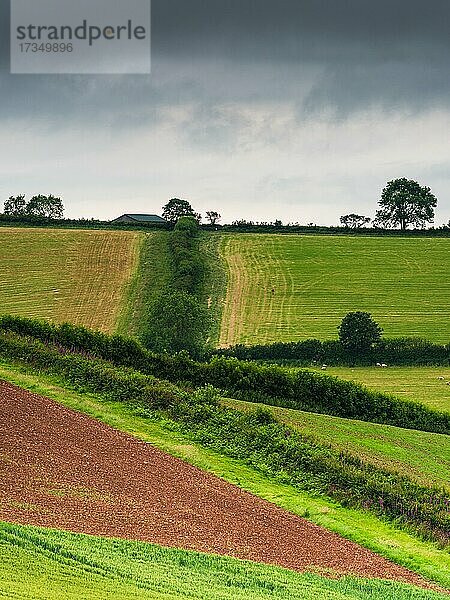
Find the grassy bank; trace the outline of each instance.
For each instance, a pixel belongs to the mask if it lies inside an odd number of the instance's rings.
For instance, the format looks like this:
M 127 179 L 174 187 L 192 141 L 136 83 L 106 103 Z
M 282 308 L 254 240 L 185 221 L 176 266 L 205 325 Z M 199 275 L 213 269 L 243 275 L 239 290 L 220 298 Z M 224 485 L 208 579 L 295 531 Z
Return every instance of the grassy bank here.
M 296 429 L 305 435 L 310 436 L 320 443 L 331 444 L 334 448 L 345 451 L 370 463 L 403 474 L 424 485 L 430 485 L 450 489 L 450 437 L 446 435 L 429 433 L 383 425 L 283 408 L 260 405 L 270 409 L 278 421 Z M 243 411 L 253 411 L 256 404 L 232 399 L 223 399 L 223 405 Z

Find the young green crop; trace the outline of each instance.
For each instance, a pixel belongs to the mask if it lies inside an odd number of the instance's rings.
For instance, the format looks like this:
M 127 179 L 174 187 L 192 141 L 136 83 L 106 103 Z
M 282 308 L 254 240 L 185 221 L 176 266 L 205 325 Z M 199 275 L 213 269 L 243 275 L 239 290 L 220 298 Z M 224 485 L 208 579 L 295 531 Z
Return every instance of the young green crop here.
M 319 597 L 334 600 L 442 600 L 444 595 L 400 583 L 347 577 L 333 580 L 311 574 L 300 574 L 277 567 L 189 551 L 169 549 L 146 543 L 93 537 L 53 530 L 0 523 L 0 547 L 2 558 L 0 569 L 0 596 L 7 598 L 25 597 L 31 600 L 77 600 L 84 598 L 91 600 L 102 600 L 107 597 L 119 600 L 144 599 L 165 600 L 204 600 L 229 600 L 284 600 L 291 599 L 314 600 Z

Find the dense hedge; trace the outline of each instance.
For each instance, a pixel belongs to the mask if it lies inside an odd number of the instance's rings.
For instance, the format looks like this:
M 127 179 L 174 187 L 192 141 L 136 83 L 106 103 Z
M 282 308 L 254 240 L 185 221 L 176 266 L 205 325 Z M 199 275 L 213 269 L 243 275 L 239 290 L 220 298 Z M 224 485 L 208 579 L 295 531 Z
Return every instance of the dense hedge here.
M 239 345 L 215 351 L 217 355 L 237 358 L 241 360 L 259 360 L 288 361 L 302 365 L 310 365 L 316 363 L 325 363 L 331 366 L 358 366 L 374 365 L 378 363 L 401 366 L 412 365 L 431 365 L 448 366 L 450 362 L 450 344 L 444 345 L 435 344 L 425 339 L 414 337 L 402 337 L 398 338 L 386 338 L 381 340 L 371 349 L 364 353 L 360 352 L 357 356 L 349 354 L 338 340 L 324 341 L 312 339 L 296 342 L 279 342 L 270 344 L 249 346 Z
M 448 513 L 449 500 L 444 491 L 421 486 L 406 478 L 366 463 L 351 455 L 320 444 L 277 422 L 269 411 L 259 409 L 247 415 L 219 406 L 217 393 L 211 387 L 189 394 L 172 385 L 131 369 L 120 368 L 88 355 L 72 354 L 61 346 L 54 346 L 12 333 L 1 333 L 0 338 L 0 356 L 22 361 L 39 370 L 58 375 L 78 390 L 99 393 L 112 400 L 130 403 L 140 408 L 140 414 L 145 414 L 145 410 L 160 410 L 182 424 L 184 431 L 202 444 L 246 461 L 261 470 L 293 484 L 299 488 L 331 497 L 345 505 L 367 509 L 415 530 L 425 537 L 447 545 L 449 539 L 450 521 Z
M 5 316 L 0 318 L 0 331 L 10 331 L 79 352 L 92 354 L 119 365 L 131 367 L 153 376 L 175 382 L 187 382 L 195 386 L 210 384 L 221 389 L 224 393 L 237 398 L 290 408 L 433 432 L 450 434 L 450 414 L 437 412 L 419 403 L 399 399 L 382 393 L 370 391 L 358 384 L 306 370 L 288 370 L 282 367 L 268 366 L 215 356 L 210 362 L 197 362 L 183 354 L 174 355 L 150 353 L 135 341 L 91 331 L 81 327 L 66 324 L 59 326 L 45 322 L 16 317 Z
M 32 366 L 37 370 L 61 375 L 76 389 L 104 394 L 110 399 L 123 402 L 144 403 L 148 406 L 155 408 L 167 408 L 176 403 L 183 394 L 177 387 L 169 383 L 131 369 L 117 366 L 97 358 L 90 356 L 87 352 L 83 355 L 71 353 L 61 346 L 50 346 L 35 339 L 20 336 L 10 333 L 1 333 L 0 338 L 0 356 L 10 359 L 22 361 Z
M 169 233 L 168 250 L 170 261 L 170 276 L 167 288 L 163 289 L 148 308 L 145 329 L 141 338 L 142 342 L 148 349 L 159 351 L 177 352 L 185 350 L 195 357 L 200 357 L 204 352 L 209 326 L 208 309 L 203 305 L 201 297 L 205 277 L 206 265 L 199 249 L 199 226 L 194 217 L 183 217 L 177 223 L 173 231 Z

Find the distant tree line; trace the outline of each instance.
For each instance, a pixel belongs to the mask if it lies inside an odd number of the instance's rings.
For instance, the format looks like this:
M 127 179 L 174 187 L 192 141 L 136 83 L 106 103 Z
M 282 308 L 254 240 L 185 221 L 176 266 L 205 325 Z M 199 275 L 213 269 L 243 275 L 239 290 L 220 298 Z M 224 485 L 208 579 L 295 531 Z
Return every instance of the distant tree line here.
M 50 195 L 47 196 L 41 194 L 33 196 L 29 201 L 25 201 L 25 195 L 11 196 L 4 203 L 4 215 L 12 217 L 38 217 L 48 219 L 63 219 L 64 211 L 64 207 L 61 198 Z
M 344 214 L 340 218 L 341 227 L 328 227 L 318 226 L 313 223 L 301 225 L 297 222 L 284 225 L 281 220 L 276 219 L 272 222 L 261 222 L 252 220 L 238 219 L 226 226 L 226 230 L 249 231 L 256 228 L 260 231 L 313 231 L 317 233 L 338 233 L 342 231 L 357 232 L 369 232 L 368 225 L 372 220 L 372 228 L 379 233 L 390 230 L 406 232 L 410 226 L 422 230 L 434 220 L 434 210 L 437 205 L 437 200 L 429 187 L 423 186 L 413 180 L 400 178 L 388 182 L 382 191 L 379 207 L 373 220 L 369 217 L 355 213 Z M 35 195 L 27 202 L 24 195 L 10 197 L 4 204 L 4 212 L 1 220 L 10 218 L 22 220 L 26 223 L 35 218 L 63 220 L 64 207 L 61 199 L 52 195 Z M 183 217 L 192 217 L 201 225 L 202 215 L 194 210 L 188 200 L 173 197 L 162 208 L 162 217 L 166 220 L 170 227 L 174 227 L 178 220 Z M 207 210 L 205 228 L 220 228 L 221 214 L 215 210 Z M 431 231 L 446 232 L 450 230 L 450 219 L 449 222 L 436 229 L 431 228 Z M 143 227 L 140 222 L 134 226 Z

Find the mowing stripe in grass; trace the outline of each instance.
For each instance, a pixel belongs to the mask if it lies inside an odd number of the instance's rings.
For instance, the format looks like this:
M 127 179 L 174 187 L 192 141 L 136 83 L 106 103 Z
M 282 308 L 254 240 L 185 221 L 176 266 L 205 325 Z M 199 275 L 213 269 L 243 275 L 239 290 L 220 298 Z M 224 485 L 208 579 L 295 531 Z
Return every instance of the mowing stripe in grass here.
M 368 311 L 383 328 L 386 336 L 419 336 L 435 342 L 448 343 L 450 339 L 450 283 L 447 272 L 450 239 L 413 238 L 321 236 L 246 234 L 223 234 L 220 250 L 228 265 L 228 288 L 222 322 L 220 344 L 226 346 L 238 343 L 266 343 L 278 341 L 295 341 L 309 338 L 332 339 L 337 337 L 337 327 L 346 313 L 357 310 Z
M 2 311 L 21 316 L 46 318 L 59 322 L 67 321 L 111 333 L 115 330 L 117 322 L 126 305 L 127 287 L 137 262 L 140 239 L 143 234 L 137 232 L 117 231 L 12 228 L 0 228 L 0 304 Z

